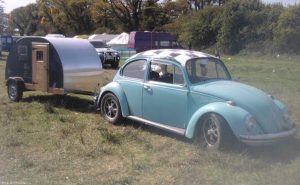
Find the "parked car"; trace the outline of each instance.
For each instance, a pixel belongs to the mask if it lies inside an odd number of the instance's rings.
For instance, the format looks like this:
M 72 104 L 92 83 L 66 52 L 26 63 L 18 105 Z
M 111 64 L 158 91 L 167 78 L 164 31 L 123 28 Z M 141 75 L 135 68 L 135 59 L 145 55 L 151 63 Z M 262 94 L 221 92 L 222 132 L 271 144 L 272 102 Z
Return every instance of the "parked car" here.
M 110 64 L 112 68 L 118 68 L 120 59 L 120 56 L 118 52 L 110 47 L 111 46 L 105 45 L 107 44 L 102 41 L 98 40 L 90 40 L 90 42 L 95 48 L 101 60 L 103 68 L 106 64 Z
M 116 74 L 113 81 L 102 88 L 100 94 L 95 98 L 96 104 L 100 109 L 102 116 L 108 121 L 113 123 L 117 122 L 123 117 L 138 121 L 191 138 L 198 136 L 208 148 L 218 148 L 226 146 L 233 139 L 249 145 L 257 145 L 268 144 L 291 137 L 296 133 L 295 125 L 291 120 L 289 116 L 287 107 L 277 99 L 254 87 L 239 82 L 233 81 L 227 69 L 221 60 L 213 56 L 201 52 L 185 50 L 171 49 L 166 49 L 162 50 L 153 50 L 147 51 L 137 54 L 126 61 Z

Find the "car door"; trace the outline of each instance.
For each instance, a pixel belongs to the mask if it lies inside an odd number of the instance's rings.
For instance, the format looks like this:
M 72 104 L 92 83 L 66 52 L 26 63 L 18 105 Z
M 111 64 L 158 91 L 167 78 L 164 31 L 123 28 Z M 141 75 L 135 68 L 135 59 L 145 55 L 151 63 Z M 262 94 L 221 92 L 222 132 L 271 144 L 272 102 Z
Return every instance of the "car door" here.
M 121 70 L 122 70 L 121 75 L 118 81 L 125 93 L 129 107 L 130 115 L 140 117 L 142 117 L 142 89 L 145 76 L 146 66 L 146 60 L 136 60 L 130 62 L 124 66 Z
M 160 61 L 151 61 L 148 68 L 146 80 L 143 85 L 143 100 L 142 102 L 143 118 L 154 122 L 168 125 L 179 128 L 185 128 L 187 113 L 187 95 L 188 91 L 185 85 L 185 81 L 184 79 L 182 70 L 180 66 L 176 64 Z

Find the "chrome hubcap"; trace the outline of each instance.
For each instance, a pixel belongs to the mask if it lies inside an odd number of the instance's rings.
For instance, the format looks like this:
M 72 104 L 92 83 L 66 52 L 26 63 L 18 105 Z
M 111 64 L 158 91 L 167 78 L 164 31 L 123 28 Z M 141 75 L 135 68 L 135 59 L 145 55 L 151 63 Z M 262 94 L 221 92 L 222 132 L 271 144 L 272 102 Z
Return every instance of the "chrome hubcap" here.
M 110 98 L 108 98 L 105 103 L 104 105 L 104 109 L 105 115 L 111 119 L 115 118 L 117 116 L 118 112 L 118 107 L 117 103 L 114 99 Z
M 207 144 L 211 145 L 215 145 L 217 143 L 219 135 L 218 136 L 218 131 L 217 126 L 215 122 L 212 118 L 209 118 L 205 123 L 203 133 L 204 131 L 204 137 Z
M 15 99 L 17 95 L 17 89 L 15 85 L 13 84 L 9 86 L 9 95 L 11 99 Z

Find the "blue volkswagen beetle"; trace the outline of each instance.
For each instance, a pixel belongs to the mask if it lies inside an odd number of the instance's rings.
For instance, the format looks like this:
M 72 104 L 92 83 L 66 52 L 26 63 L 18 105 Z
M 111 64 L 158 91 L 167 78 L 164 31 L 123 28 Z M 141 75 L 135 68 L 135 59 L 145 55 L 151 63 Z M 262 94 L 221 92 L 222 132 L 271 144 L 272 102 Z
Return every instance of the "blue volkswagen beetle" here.
M 250 145 L 259 145 L 272 143 L 293 136 L 296 132 L 296 128 L 289 117 L 287 109 L 284 104 L 262 91 L 253 87 L 231 80 L 231 76 L 222 61 L 215 57 L 201 52 L 176 49 L 165 49 L 161 50 L 151 50 L 139 53 L 127 60 L 123 66 L 119 69 L 112 82 L 103 87 L 100 93 L 95 99 L 102 115 L 106 120 L 113 123 L 117 122 L 124 117 L 134 120 L 182 135 L 188 138 L 193 138 L 198 135 L 208 148 L 219 148 L 227 145 L 233 137 L 243 143 Z

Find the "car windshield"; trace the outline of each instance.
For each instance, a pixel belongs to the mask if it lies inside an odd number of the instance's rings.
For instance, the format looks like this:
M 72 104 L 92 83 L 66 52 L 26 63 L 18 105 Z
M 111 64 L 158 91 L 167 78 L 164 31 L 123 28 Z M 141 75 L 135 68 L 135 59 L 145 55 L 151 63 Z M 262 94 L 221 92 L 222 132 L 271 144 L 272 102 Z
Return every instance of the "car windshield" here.
M 195 59 L 190 60 L 186 63 L 186 67 L 189 79 L 191 83 L 197 83 L 208 80 L 214 80 L 218 79 L 227 80 L 231 79 L 231 78 L 226 68 L 223 63 L 219 60 L 215 58 L 197 58 Z
M 110 47 L 103 42 L 97 41 L 98 42 L 92 41 L 94 42 L 89 42 L 96 48 L 107 48 Z

